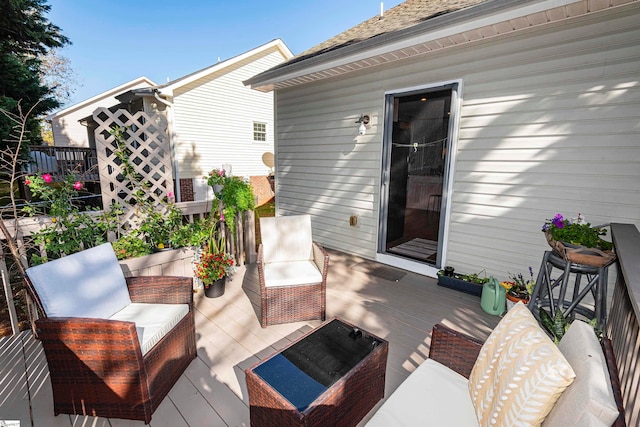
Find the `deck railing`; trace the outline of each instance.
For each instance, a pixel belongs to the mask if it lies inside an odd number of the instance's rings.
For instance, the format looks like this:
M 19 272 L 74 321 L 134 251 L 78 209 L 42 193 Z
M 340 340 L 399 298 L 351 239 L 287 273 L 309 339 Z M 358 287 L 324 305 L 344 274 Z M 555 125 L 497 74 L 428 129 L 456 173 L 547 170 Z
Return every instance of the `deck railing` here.
M 640 425 L 640 403 L 636 400 L 640 389 L 640 264 L 640 232 L 633 224 L 612 224 L 611 229 L 618 260 L 618 272 L 610 311 L 607 326 L 607 336 L 612 339 L 614 352 L 617 362 L 625 411 L 626 425 L 631 426 Z
M 32 162 L 26 167 L 28 173 L 48 173 L 57 181 L 62 181 L 67 174 L 72 173 L 82 176 L 84 181 L 99 181 L 99 176 L 97 168 L 97 157 L 95 149 L 75 147 L 39 146 L 31 146 L 29 156 Z

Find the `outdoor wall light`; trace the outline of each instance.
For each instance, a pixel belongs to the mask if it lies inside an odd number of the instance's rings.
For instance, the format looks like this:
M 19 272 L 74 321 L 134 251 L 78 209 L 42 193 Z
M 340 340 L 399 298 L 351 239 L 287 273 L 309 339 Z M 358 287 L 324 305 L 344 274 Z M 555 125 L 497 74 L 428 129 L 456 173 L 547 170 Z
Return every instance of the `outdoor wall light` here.
M 364 135 L 366 132 L 367 127 L 365 126 L 369 123 L 370 119 L 370 116 L 361 114 L 360 118 L 354 123 L 360 123 L 359 130 L 359 135 Z

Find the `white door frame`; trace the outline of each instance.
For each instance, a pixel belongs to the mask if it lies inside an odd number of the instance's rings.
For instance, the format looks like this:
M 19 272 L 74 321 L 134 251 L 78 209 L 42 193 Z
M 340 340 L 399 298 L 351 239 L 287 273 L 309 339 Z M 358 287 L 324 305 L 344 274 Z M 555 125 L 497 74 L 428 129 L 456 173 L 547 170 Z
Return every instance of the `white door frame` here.
M 431 84 L 390 90 L 385 92 L 385 105 L 383 129 L 383 141 L 381 145 L 382 155 L 380 191 L 379 221 L 376 248 L 376 261 L 427 276 L 436 277 L 439 269 L 446 265 L 447 251 L 450 219 L 451 199 L 456 160 L 458 133 L 462 101 L 462 93 L 463 83 L 462 79 L 455 79 Z M 388 95 L 398 95 L 425 90 L 436 90 L 440 88 L 452 88 L 451 111 L 453 116 L 449 123 L 447 151 L 447 159 L 443 179 L 443 213 L 440 223 L 439 238 L 439 251 L 440 265 L 433 266 L 428 264 L 383 252 L 382 237 L 382 231 L 386 224 L 388 204 L 388 186 L 389 178 L 388 169 L 390 160 L 384 150 L 389 150 L 387 142 L 390 138 L 391 130 L 389 117 L 391 113 L 388 108 L 386 100 Z

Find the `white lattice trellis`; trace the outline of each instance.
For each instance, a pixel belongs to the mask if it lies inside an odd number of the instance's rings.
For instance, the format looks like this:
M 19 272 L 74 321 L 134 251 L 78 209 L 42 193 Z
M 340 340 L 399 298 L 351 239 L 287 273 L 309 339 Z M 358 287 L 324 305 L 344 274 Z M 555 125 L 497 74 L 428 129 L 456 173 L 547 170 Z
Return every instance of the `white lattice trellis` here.
M 126 147 L 130 150 L 129 162 L 147 185 L 146 193 L 154 205 L 158 205 L 174 189 L 171 158 L 170 143 L 167 131 L 167 121 L 165 117 L 158 114 L 151 116 L 142 111 L 132 114 L 125 110 L 119 110 L 112 112 L 105 108 L 98 108 L 92 115 L 98 126 L 95 132 L 96 147 L 104 210 L 108 209 L 111 204 L 117 202 L 126 208 L 121 222 L 121 227 L 131 225 L 132 219 L 136 214 L 135 209 L 126 209 L 135 204 L 132 190 L 127 185 L 129 181 L 123 178 L 120 162 L 115 153 L 118 147 L 114 137 L 110 132 L 115 127 L 125 128 Z

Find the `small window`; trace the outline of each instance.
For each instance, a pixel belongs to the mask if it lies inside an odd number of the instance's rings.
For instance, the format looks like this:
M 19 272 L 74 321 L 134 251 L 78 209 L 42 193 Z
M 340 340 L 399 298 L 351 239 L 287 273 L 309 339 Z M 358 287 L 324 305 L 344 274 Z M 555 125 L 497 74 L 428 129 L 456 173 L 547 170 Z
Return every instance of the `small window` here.
M 266 123 L 253 122 L 253 135 L 254 141 L 266 141 Z

